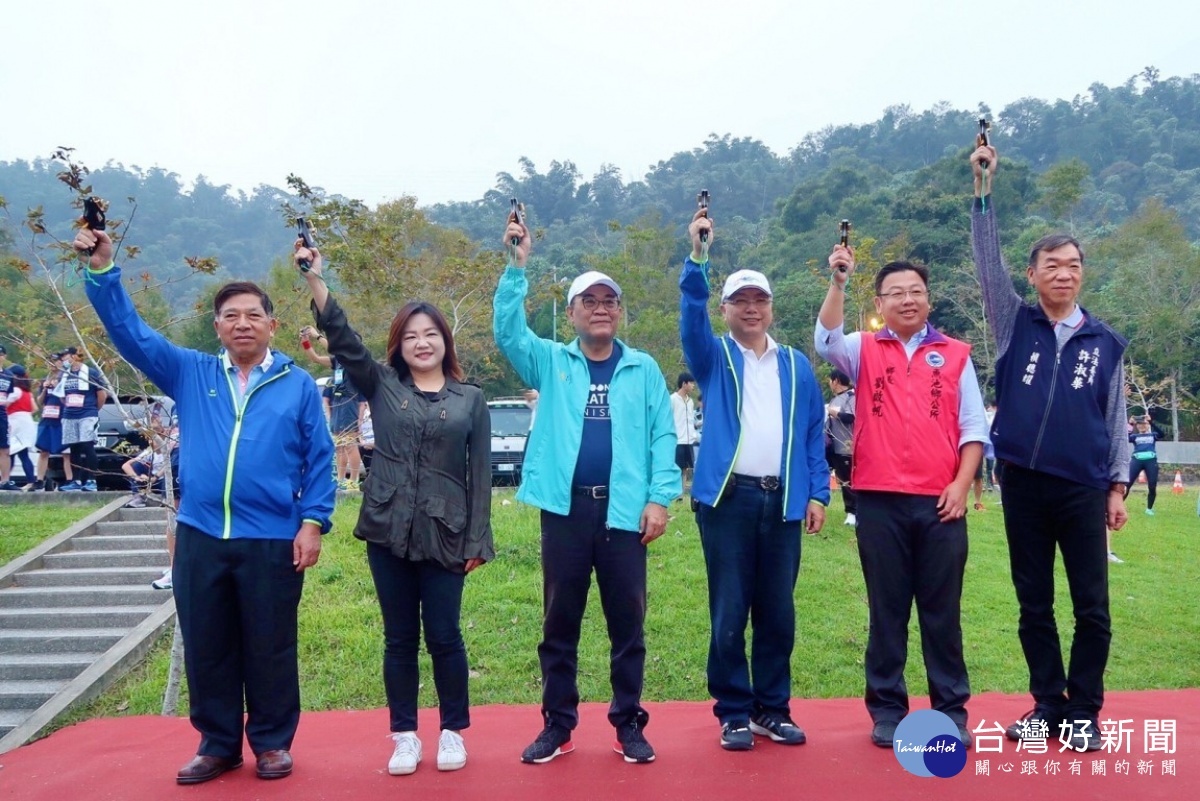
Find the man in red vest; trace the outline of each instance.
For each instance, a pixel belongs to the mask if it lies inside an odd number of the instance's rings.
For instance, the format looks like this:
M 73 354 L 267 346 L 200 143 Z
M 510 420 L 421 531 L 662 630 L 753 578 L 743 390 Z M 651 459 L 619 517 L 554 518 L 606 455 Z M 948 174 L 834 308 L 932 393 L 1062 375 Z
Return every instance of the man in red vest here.
M 851 482 L 858 494 L 857 539 L 868 597 L 870 626 L 865 659 L 866 705 L 873 720 L 872 742 L 891 749 L 896 726 L 910 710 L 904 678 L 910 613 L 915 598 L 932 706 L 956 722 L 963 745 L 971 744 L 965 705 L 971 694 L 962 648 L 960 602 L 967 551 L 966 501 L 987 437 L 984 407 L 968 345 L 944 335 L 929 325 L 928 270 L 924 266 L 900 261 L 887 264 L 875 276 L 875 308 L 885 325 L 878 333 L 843 333 L 846 285 L 856 266 L 851 248 L 838 244 L 828 259 L 833 276 L 815 330 L 816 351 L 857 385 L 855 451 Z

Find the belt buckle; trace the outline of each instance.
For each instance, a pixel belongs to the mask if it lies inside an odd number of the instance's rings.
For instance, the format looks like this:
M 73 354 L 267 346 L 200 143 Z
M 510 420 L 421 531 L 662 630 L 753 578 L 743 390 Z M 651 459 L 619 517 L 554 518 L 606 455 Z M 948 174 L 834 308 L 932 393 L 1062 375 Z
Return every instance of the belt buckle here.
M 772 492 L 777 491 L 780 487 L 779 477 L 775 476 L 762 476 L 759 481 L 760 488 L 768 492 Z
M 590 493 L 591 499 L 598 500 L 608 499 L 608 486 L 598 486 L 590 488 Z

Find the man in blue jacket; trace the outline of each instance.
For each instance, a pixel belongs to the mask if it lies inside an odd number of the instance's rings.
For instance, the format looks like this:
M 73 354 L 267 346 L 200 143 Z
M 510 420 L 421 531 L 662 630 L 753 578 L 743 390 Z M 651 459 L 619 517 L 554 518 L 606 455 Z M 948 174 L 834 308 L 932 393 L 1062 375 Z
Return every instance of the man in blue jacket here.
M 617 733 L 614 748 L 629 763 L 651 763 L 656 755 L 642 732 L 649 718 L 641 703 L 645 658 L 644 625 L 647 603 L 647 546 L 665 531 L 668 504 L 682 493 L 681 474 L 674 461 L 676 437 L 665 379 L 652 358 L 615 339 L 622 311 L 620 286 L 600 272 L 586 272 L 573 281 L 567 296 L 567 315 L 578 337 L 567 345 L 537 337 L 527 326 L 524 306 L 528 284 L 524 269 L 531 248 L 527 228 L 511 219 L 504 237 L 511 261 L 499 282 L 494 301 L 494 333 L 497 344 L 526 385 L 540 392 L 538 410 L 528 441 L 518 499 L 541 509 L 541 545 L 544 604 L 543 639 L 538 648 L 543 681 L 543 730 L 521 756 L 523 763 L 543 763 L 573 750 L 570 736 L 578 721 L 577 647 L 593 569 L 611 641 L 610 678 L 614 695 L 608 716 Z
M 714 231 L 705 211 L 699 211 L 689 227 L 693 253 L 685 260 L 681 281 L 681 332 L 684 355 L 704 397 L 705 427 L 692 487 L 708 575 L 711 634 L 707 674 L 716 716 L 721 724 L 720 745 L 727 750 L 750 750 L 756 734 L 786 745 L 804 744 L 807 735 L 790 719 L 790 662 L 795 633 L 793 592 L 799 571 L 802 529 L 814 534 L 822 528 L 830 498 L 828 465 L 824 455 L 825 402 L 811 366 L 804 354 L 778 343 L 767 333 L 773 320 L 771 287 L 763 273 L 739 269 L 725 281 L 719 308 L 730 333 L 719 337 L 713 333 L 708 314 L 708 251 Z M 750 665 L 745 656 L 745 630 L 750 616 L 754 621 Z
M 277 326 L 269 297 L 252 282 L 234 282 L 219 289 L 214 299 L 215 329 L 224 349 L 216 356 L 178 347 L 144 323 L 121 285 L 121 271 L 113 265 L 113 244 L 105 232 L 82 229 L 74 240 L 75 249 L 89 252 L 86 293 L 119 353 L 175 401 L 181 431 L 180 470 L 187 485 L 178 514 L 173 576 L 178 619 L 184 643 L 192 725 L 202 734 L 197 756 L 177 773 L 178 784 L 198 784 L 242 765 L 242 729 L 257 759 L 257 775 L 264 780 L 286 777 L 293 770 L 290 750 L 300 713 L 297 653 L 297 613 L 305 570 L 318 562 L 322 534 L 329 530 L 335 492 L 332 472 L 333 444 L 324 421 L 319 392 L 312 378 L 285 355 L 269 348 Z

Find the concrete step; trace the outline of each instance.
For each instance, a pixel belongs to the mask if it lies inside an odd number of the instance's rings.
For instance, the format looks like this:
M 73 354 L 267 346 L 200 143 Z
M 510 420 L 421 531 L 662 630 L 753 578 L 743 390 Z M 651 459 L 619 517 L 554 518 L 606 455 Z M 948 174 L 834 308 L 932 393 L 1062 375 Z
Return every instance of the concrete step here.
M 41 654 L 56 653 L 67 653 L 85 651 L 105 651 L 127 634 L 126 628 L 95 628 L 77 629 L 55 628 L 53 629 L 31 629 L 11 631 L 0 631 L 0 653 L 18 654 L 35 653 Z
M 112 520 L 129 521 L 160 521 L 165 524 L 168 517 L 168 511 L 163 507 L 152 507 L 148 506 L 143 508 L 123 508 L 117 511 L 115 518 Z
M 47 569 L 35 570 L 19 573 L 13 577 L 14 585 L 21 587 L 63 587 L 121 585 L 151 582 L 159 577 L 166 566 L 164 558 L 162 568 L 154 565 L 132 567 L 127 566 L 75 568 L 69 569 Z
M 164 543 L 160 542 L 155 548 L 114 551 L 65 551 L 57 553 L 47 554 L 43 557 L 43 565 L 45 569 L 95 569 L 107 567 L 153 567 L 160 570 L 165 570 L 169 563 L 169 557 Z
M 165 551 L 165 536 L 160 532 L 156 534 L 106 535 L 96 535 L 76 537 L 70 541 L 71 548 L 76 551 L 147 550 L 157 548 Z
M 0 609 L 52 607 L 159 605 L 170 599 L 167 592 L 154 590 L 149 584 L 139 585 L 88 587 L 11 587 L 0 590 Z
M 78 628 L 88 625 L 106 628 L 134 627 L 157 609 L 157 605 L 138 606 L 88 607 L 57 607 L 18 609 L 0 609 L 0 630 L 44 629 L 57 627 Z M 164 596 L 170 592 L 163 591 Z
M 42 705 L 67 684 L 66 680 L 57 681 L 37 680 L 0 680 L 0 710 L 24 710 L 31 712 Z
M 100 652 L 80 653 L 63 652 L 52 654 L 14 654 L 0 653 L 0 681 L 31 680 L 72 680 L 102 656 Z
M 154 536 L 161 538 L 165 535 L 165 519 L 157 520 L 138 520 L 111 522 L 105 521 L 96 524 L 93 536 L 127 536 L 131 535 Z
M 14 729 L 29 717 L 28 711 L 23 710 L 0 710 L 0 737 L 2 737 Z

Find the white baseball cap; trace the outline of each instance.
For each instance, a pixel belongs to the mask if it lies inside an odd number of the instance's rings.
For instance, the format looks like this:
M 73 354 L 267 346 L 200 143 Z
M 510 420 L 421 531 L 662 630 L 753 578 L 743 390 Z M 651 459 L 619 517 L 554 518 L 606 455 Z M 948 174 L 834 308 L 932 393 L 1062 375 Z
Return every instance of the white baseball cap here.
M 618 284 L 611 278 L 605 274 L 598 271 L 589 271 L 580 275 L 572 282 L 567 295 L 567 305 L 571 303 L 575 297 L 595 285 L 603 285 L 613 290 L 619 299 L 622 293 Z
M 763 273 L 752 270 L 744 269 L 735 272 L 728 277 L 724 285 L 722 296 L 722 302 L 726 302 L 738 291 L 745 288 L 758 288 L 769 296 L 773 296 L 768 280 Z

